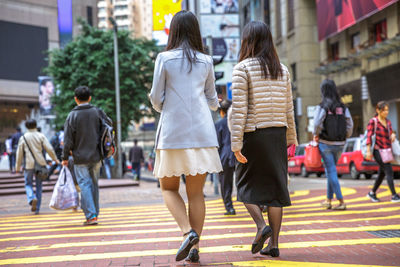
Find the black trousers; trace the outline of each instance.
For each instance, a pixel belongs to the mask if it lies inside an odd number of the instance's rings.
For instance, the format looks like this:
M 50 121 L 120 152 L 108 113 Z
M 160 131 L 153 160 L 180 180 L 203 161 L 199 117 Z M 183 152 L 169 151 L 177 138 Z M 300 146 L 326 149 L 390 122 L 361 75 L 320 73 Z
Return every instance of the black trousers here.
M 391 163 L 383 163 L 380 154 L 378 150 L 374 149 L 373 154 L 375 161 L 379 164 L 380 168 L 379 167 L 378 177 L 376 180 L 372 190 L 375 193 L 381 184 L 386 174 L 386 176 L 387 182 L 391 191 L 392 195 L 396 194 L 393 178 L 393 171 Z
M 227 166 L 223 166 L 223 172 L 219 172 L 219 178 L 221 189 L 221 194 L 226 210 L 228 211 L 233 208 L 232 198 L 233 182 L 233 175 L 235 168 L 233 167 Z

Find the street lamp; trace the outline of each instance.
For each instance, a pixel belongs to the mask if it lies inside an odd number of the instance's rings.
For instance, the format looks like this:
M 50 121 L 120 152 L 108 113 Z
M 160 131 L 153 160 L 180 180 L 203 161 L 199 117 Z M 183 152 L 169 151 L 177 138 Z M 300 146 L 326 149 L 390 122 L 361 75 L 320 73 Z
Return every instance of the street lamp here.
M 110 21 L 113 26 L 114 40 L 114 53 L 115 75 L 115 82 L 116 100 L 116 104 L 117 126 L 117 152 L 118 158 L 117 171 L 117 175 L 118 177 L 122 177 L 122 162 L 121 139 L 121 124 L 120 103 L 120 98 L 119 77 L 119 72 L 118 51 L 118 47 L 117 34 L 118 28 L 114 18 L 110 17 L 109 18 Z

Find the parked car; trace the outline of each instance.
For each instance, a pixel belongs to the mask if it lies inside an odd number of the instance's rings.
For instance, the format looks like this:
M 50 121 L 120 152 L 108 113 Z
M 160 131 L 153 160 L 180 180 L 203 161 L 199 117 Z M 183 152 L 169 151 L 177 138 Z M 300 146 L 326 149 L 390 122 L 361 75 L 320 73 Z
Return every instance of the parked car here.
M 307 177 L 311 174 L 315 173 L 318 177 L 322 177 L 321 176 L 324 172 L 325 171 L 323 166 L 318 168 L 313 168 L 309 167 L 304 164 L 305 156 L 305 148 L 308 144 L 309 143 L 305 144 L 300 144 L 296 149 L 295 156 L 288 161 L 288 172 L 289 174 L 300 175 L 303 177 Z
M 356 137 L 347 139 L 341 155 L 338 161 L 337 166 L 337 171 L 339 176 L 346 174 L 350 174 L 353 179 L 359 179 L 362 173 L 366 179 L 370 179 L 373 174 L 377 173 L 379 169 L 379 165 L 374 161 L 366 161 L 363 157 L 361 150 L 361 143 L 362 137 Z M 393 170 L 398 178 L 400 174 L 400 165 L 393 165 Z

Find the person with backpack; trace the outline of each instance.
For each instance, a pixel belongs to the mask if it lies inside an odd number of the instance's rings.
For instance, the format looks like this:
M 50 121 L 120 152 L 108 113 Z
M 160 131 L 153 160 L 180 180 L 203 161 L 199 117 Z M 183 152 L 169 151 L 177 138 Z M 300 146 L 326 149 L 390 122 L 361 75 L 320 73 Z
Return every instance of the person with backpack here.
M 367 139 L 366 146 L 367 144 L 366 160 L 372 160 L 372 156 L 379 165 L 378 177 L 375 181 L 373 188 L 367 195 L 373 203 L 381 201 L 377 198 L 376 193 L 386 175 L 387 182 L 392 194 L 391 202 L 400 202 L 400 198 L 395 189 L 393 178 L 393 171 L 390 159 L 385 160 L 385 150 L 391 154 L 392 144 L 395 140 L 396 136 L 393 131 L 391 121 L 387 117 L 389 113 L 389 104 L 384 101 L 379 101 L 376 106 L 376 115 L 369 122 L 367 129 Z M 375 140 L 373 140 L 372 136 L 375 136 Z M 391 158 L 393 161 L 393 156 Z
M 349 110 L 342 102 L 337 91 L 335 82 L 333 80 L 325 79 L 321 85 L 322 102 L 316 107 L 314 115 L 314 128 L 313 133 L 314 137 L 314 141 L 318 143 L 319 149 L 324 162 L 325 172 L 328 181 L 327 188 L 327 199 L 321 204 L 325 209 L 345 210 L 346 208 L 337 175 L 336 164 L 343 149 L 346 139 L 352 135 L 353 127 L 353 121 Z M 332 207 L 332 201 L 334 193 L 339 202 L 338 206 Z
M 68 161 L 71 150 L 74 162 L 74 170 L 78 184 L 81 190 L 81 206 L 86 218 L 84 225 L 93 225 L 97 224 L 99 212 L 99 196 L 98 179 L 100 174 L 101 160 L 105 157 L 102 153 L 103 149 L 103 125 L 104 117 L 108 119 L 104 112 L 89 103 L 92 99 L 90 89 L 85 86 L 80 86 L 75 89 L 74 98 L 77 105 L 69 114 L 64 125 L 64 147 L 62 156 L 63 162 L 63 166 L 68 166 Z
M 19 171 L 23 161 L 24 161 L 24 168 L 25 188 L 28 202 L 31 207 L 31 211 L 38 215 L 41 206 L 42 188 L 42 181 L 35 171 L 35 165 L 46 166 L 46 161 L 42 151 L 45 150 L 54 161 L 58 164 L 60 163 L 57 158 L 53 149 L 46 137 L 42 133 L 38 132 L 36 127 L 37 125 L 36 120 L 30 119 L 25 122 L 25 125 L 28 130 L 19 140 L 16 155 L 16 170 Z M 35 175 L 35 181 L 36 193 L 33 189 L 33 178 Z

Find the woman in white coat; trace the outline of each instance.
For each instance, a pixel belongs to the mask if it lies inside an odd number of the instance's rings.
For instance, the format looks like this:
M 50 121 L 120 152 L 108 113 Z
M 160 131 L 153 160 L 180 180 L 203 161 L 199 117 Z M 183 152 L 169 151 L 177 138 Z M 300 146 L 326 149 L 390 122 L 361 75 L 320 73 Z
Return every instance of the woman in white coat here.
M 156 157 L 154 169 L 154 175 L 159 179 L 165 203 L 184 234 L 184 240 L 175 256 L 177 261 L 185 259 L 196 263 L 199 259 L 199 249 L 198 244 L 205 218 L 205 206 L 203 188 L 207 173 L 219 173 L 222 168 L 217 149 L 218 143 L 214 125 L 210 110 L 217 110 L 219 105 L 214 82 L 215 82 L 212 58 L 204 54 L 203 45 L 198 22 L 193 13 L 186 11 L 181 11 L 174 16 L 171 22 L 170 32 L 166 51 L 159 54 L 156 60 L 154 74 L 152 91 L 149 96 L 154 109 L 161 114 L 156 136 Z M 182 174 L 186 175 L 186 190 L 188 198 L 189 209 L 187 213 L 184 201 L 179 193 L 180 178 Z

